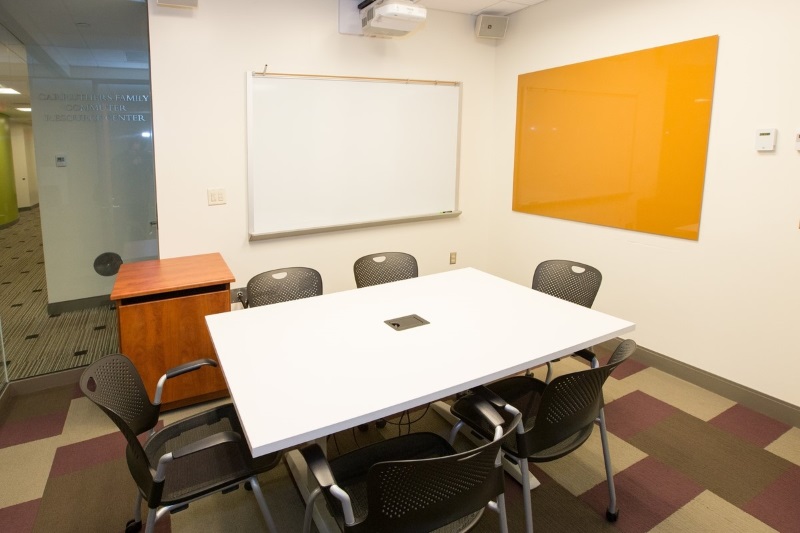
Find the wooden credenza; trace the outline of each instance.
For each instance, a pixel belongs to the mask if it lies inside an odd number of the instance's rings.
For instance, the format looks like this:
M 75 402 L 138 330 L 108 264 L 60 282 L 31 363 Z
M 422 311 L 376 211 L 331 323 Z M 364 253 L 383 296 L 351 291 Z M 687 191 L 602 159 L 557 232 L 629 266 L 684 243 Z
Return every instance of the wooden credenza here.
M 217 359 L 205 321 L 207 315 L 230 311 L 230 285 L 235 279 L 221 255 L 215 253 L 201 255 L 123 264 L 118 273 L 111 295 L 117 306 L 121 352 L 130 358 L 137 368 L 152 400 L 158 379 L 169 369 L 186 362 L 202 358 Z M 162 409 L 172 409 L 229 395 L 220 368 L 206 366 L 200 369 L 169 380 L 163 391 Z

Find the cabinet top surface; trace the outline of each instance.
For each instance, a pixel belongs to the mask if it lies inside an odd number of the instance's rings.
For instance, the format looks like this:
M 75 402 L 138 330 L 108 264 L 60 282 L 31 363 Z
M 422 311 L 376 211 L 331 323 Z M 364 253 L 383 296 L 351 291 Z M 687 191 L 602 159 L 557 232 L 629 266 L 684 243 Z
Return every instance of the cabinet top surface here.
M 124 264 L 120 268 L 110 298 L 115 300 L 164 292 L 195 288 L 220 284 L 228 284 L 236 280 L 219 252 L 208 254 L 146 261 Z

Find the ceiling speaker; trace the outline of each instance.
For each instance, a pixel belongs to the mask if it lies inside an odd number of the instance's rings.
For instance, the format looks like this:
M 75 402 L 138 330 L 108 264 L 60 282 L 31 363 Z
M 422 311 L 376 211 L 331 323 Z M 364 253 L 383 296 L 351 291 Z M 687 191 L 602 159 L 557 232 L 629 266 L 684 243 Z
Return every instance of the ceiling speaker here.
M 175 7 L 180 7 L 193 8 L 198 6 L 198 0 L 157 0 L 157 4 L 160 6 Z
M 476 19 L 475 32 L 477 37 L 501 39 L 505 36 L 509 17 L 505 16 L 487 15 L 478 15 Z

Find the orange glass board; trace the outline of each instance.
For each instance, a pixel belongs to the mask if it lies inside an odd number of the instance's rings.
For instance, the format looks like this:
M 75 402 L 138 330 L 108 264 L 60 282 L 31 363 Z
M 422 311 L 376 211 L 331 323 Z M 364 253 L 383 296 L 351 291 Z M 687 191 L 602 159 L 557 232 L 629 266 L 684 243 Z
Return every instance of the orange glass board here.
M 513 199 L 513 211 L 694 240 L 698 240 L 718 42 L 718 35 L 520 75 L 518 89 Z

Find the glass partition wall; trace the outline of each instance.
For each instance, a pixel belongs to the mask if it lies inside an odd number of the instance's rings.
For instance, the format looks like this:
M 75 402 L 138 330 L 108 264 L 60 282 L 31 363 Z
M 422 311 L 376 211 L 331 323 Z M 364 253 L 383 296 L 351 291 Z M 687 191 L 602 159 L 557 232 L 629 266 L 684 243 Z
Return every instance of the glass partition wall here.
M 118 349 L 117 314 L 108 298 L 120 264 L 158 257 L 147 17 L 147 3 L 127 0 L 4 0 L 0 8 L 0 28 L 5 54 L 0 54 L 0 85 L 17 91 L 11 100 L 0 100 L 0 114 L 9 116 L 19 222 L 0 229 L 0 313 L 4 321 L 10 381 L 86 365 Z M 27 68 L 23 79 L 17 74 L 21 65 Z

